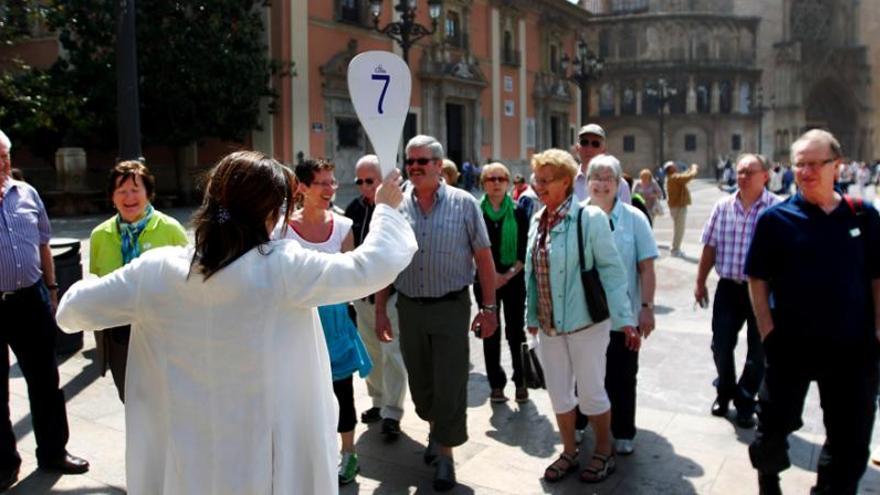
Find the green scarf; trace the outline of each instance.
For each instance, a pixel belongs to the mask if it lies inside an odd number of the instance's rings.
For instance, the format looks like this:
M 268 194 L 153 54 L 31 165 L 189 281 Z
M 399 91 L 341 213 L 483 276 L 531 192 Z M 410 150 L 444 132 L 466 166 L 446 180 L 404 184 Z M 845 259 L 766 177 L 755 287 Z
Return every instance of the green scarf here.
M 493 208 L 488 198 L 488 195 L 484 195 L 481 204 L 481 208 L 486 217 L 495 223 L 502 219 L 500 254 L 500 261 L 502 265 L 512 265 L 516 262 L 517 246 L 517 232 L 518 228 L 514 213 L 514 201 L 506 194 L 497 213 Z

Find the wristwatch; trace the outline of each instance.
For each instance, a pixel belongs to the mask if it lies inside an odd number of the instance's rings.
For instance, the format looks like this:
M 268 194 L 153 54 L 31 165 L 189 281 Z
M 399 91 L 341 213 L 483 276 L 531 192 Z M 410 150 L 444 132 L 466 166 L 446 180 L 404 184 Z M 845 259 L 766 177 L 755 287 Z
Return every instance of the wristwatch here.
M 498 307 L 494 304 L 487 304 L 481 306 L 480 310 L 483 311 L 493 312 L 493 313 L 497 312 Z
M 58 284 L 47 284 L 47 289 L 50 290 L 58 290 L 59 288 Z
M 654 310 L 654 304 L 650 302 L 642 302 L 641 305 L 641 307 Z

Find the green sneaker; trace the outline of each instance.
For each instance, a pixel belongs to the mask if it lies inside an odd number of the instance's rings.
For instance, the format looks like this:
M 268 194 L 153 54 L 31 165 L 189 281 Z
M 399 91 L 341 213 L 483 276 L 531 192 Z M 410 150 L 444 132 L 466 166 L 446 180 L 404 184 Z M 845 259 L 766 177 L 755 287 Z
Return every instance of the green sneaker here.
M 357 454 L 346 452 L 343 453 L 338 472 L 338 477 L 340 485 L 345 485 L 354 481 L 359 471 L 359 466 Z

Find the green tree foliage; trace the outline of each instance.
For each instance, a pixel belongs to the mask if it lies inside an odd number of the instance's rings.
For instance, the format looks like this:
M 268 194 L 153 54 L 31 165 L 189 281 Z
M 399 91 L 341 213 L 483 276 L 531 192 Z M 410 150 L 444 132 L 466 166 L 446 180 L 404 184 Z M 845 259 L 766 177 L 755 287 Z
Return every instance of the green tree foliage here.
M 0 57 L 0 127 L 13 136 L 16 142 L 29 148 L 33 153 L 50 161 L 52 156 L 63 140 L 64 136 L 81 128 L 85 122 L 79 114 L 79 100 L 66 84 L 58 84 L 54 78 L 59 74 L 54 70 L 43 70 L 30 67 L 21 59 Z M 7 48 L 31 38 L 31 29 L 42 22 L 45 11 L 38 3 L 27 0 L 8 0 L 0 4 L 0 48 Z
M 259 104 L 264 96 L 273 101 L 276 96 L 269 86 L 270 77 L 282 67 L 268 58 L 264 42 L 265 36 L 260 17 L 261 1 L 235 0 L 186 1 L 164 0 L 136 0 L 136 29 L 142 130 L 145 143 L 177 147 L 208 137 L 239 141 L 258 126 Z M 49 24 L 58 32 L 66 55 L 56 66 L 60 77 L 65 78 L 82 97 L 83 113 L 90 116 L 90 145 L 112 148 L 116 145 L 116 86 L 115 57 L 116 35 L 115 0 L 55 0 L 48 11 Z

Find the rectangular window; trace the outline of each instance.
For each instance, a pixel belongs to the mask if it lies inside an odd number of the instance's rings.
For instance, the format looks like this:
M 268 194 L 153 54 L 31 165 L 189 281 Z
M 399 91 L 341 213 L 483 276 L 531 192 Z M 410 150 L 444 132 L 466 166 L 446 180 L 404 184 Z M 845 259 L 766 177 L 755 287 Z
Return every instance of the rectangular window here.
M 623 138 L 623 151 L 628 153 L 635 152 L 636 148 L 635 141 L 635 136 L 631 135 L 625 135 Z
M 338 148 L 360 148 L 360 125 L 358 120 L 352 119 L 336 119 L 337 133 Z
M 360 0 L 339 0 L 339 8 L 338 17 L 340 21 L 357 24 L 361 23 L 361 9 Z
M 696 135 L 692 134 L 686 134 L 685 137 L 685 151 L 697 151 L 697 140 Z
M 741 150 L 742 144 L 742 139 L 740 134 L 734 134 L 732 135 L 731 144 L 731 149 L 735 151 L 737 151 Z
M 453 11 L 448 11 L 446 14 L 445 29 L 445 35 L 447 42 L 455 46 L 462 47 L 461 19 L 458 13 Z

